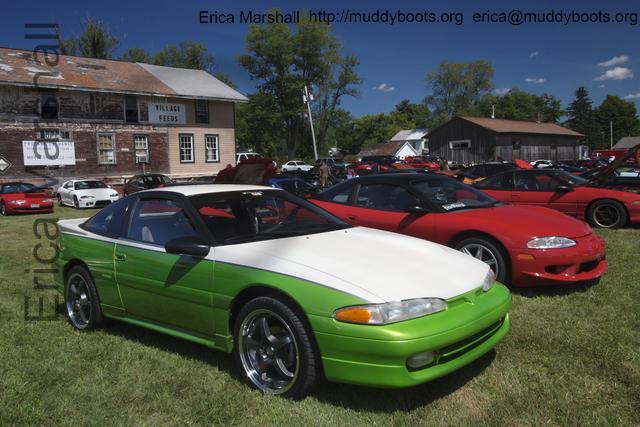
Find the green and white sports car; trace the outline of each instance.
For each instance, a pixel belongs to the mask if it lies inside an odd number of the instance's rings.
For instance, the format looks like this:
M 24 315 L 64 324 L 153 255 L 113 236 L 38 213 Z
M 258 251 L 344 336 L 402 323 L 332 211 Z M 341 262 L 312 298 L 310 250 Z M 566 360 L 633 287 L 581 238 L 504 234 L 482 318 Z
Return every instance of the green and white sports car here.
M 59 221 L 59 272 L 56 279 L 72 327 L 86 331 L 100 326 L 105 317 L 120 320 L 233 353 L 243 377 L 263 392 L 295 397 L 304 396 L 321 376 L 334 381 L 382 387 L 405 387 L 432 380 L 458 369 L 486 353 L 503 338 L 509 327 L 508 312 L 511 302 L 510 292 L 495 280 L 490 268 L 484 263 L 452 249 L 420 239 L 362 227 L 352 227 L 318 207 L 278 189 L 255 186 L 232 185 L 194 185 L 143 191 L 115 202 L 91 218 Z

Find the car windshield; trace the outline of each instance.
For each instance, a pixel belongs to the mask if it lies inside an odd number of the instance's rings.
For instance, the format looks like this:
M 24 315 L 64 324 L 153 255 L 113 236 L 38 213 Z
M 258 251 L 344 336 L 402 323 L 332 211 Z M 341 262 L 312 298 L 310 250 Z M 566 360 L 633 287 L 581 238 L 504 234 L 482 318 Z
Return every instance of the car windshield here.
M 499 202 L 487 195 L 473 188 L 452 179 L 444 178 L 433 178 L 413 182 L 412 187 L 432 203 L 445 211 L 451 211 L 464 209 L 481 208 L 493 206 Z
M 82 190 L 93 189 L 108 188 L 107 185 L 100 181 L 97 181 L 91 180 L 89 181 L 81 181 L 75 182 L 74 187 L 75 190 Z
M 155 185 L 170 183 L 170 179 L 167 177 L 163 175 L 149 175 L 144 177 L 145 181 L 150 184 Z
M 13 193 L 26 193 L 33 192 L 38 190 L 38 188 L 32 184 L 28 183 L 13 183 L 9 184 L 5 184 L 2 189 L 2 193 L 6 194 Z
M 232 244 L 312 234 L 337 230 L 350 227 L 349 225 L 325 211 L 310 203 L 279 190 L 254 190 L 250 191 L 217 193 L 194 196 L 190 198 L 200 215 L 218 243 L 223 244 Z

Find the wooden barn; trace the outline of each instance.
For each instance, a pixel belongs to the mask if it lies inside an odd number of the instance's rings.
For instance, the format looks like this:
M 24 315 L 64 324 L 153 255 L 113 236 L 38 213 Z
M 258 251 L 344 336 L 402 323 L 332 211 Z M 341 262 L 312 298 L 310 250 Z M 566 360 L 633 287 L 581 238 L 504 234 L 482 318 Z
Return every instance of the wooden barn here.
M 438 156 L 461 163 L 475 163 L 487 161 L 520 159 L 531 161 L 539 159 L 560 160 L 576 160 L 579 155 L 578 145 L 584 135 L 553 123 L 534 122 L 474 117 L 460 116 L 454 118 L 429 132 L 428 137 L 429 154 L 433 156 Z

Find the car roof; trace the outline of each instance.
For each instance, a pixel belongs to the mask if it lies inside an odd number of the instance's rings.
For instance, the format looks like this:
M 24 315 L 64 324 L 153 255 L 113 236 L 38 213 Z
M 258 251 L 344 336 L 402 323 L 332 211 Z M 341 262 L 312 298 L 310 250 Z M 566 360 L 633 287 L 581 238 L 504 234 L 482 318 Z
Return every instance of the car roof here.
M 431 179 L 442 179 L 440 180 L 450 179 L 449 177 L 427 172 L 408 172 L 404 173 L 394 172 L 388 172 L 386 173 L 374 174 L 353 178 L 347 182 L 358 182 L 365 183 L 371 181 L 381 181 L 403 183 L 408 181 L 423 180 L 428 178 Z
M 163 187 L 150 190 L 145 190 L 138 193 L 153 192 L 169 192 L 182 194 L 186 196 L 191 196 L 203 194 L 237 191 L 257 191 L 272 190 L 281 191 L 272 187 L 265 186 L 251 185 L 227 184 L 196 184 L 194 185 L 189 185 L 173 187 Z

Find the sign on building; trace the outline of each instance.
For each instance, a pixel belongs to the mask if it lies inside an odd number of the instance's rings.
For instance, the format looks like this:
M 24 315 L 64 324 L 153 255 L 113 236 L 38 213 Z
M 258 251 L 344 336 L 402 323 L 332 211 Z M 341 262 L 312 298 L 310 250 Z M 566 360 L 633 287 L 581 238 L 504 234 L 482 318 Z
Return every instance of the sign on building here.
M 50 166 L 73 165 L 76 163 L 74 142 L 70 141 L 22 141 L 23 147 L 23 154 L 24 166 Z
M 186 107 L 184 104 L 166 103 L 155 103 L 151 102 L 148 104 L 149 116 L 149 122 L 153 123 L 172 124 L 186 124 L 186 116 L 185 111 Z

